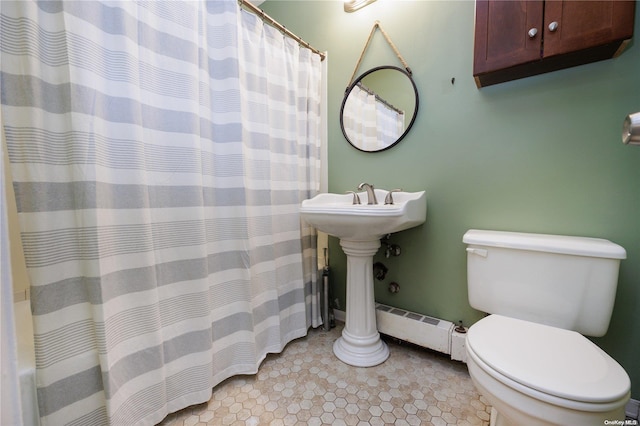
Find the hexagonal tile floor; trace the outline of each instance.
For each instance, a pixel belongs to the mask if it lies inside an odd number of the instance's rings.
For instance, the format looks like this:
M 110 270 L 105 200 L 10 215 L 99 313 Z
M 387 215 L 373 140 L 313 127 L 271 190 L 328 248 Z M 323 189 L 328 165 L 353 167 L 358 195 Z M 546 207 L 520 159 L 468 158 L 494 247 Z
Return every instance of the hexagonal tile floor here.
M 307 336 L 289 343 L 282 353 L 269 355 L 262 364 L 257 375 L 232 377 L 214 388 L 209 402 L 188 408 L 168 416 L 161 422 L 160 426 L 245 425 L 379 425 L 385 424 L 406 425 L 488 425 L 491 409 L 474 388 L 465 364 L 451 360 L 446 356 L 411 345 L 387 339 L 391 355 L 382 365 L 366 368 L 352 367 L 341 362 L 332 353 L 332 344 L 340 335 L 343 325 L 338 323 L 337 327 L 328 332 L 312 329 Z

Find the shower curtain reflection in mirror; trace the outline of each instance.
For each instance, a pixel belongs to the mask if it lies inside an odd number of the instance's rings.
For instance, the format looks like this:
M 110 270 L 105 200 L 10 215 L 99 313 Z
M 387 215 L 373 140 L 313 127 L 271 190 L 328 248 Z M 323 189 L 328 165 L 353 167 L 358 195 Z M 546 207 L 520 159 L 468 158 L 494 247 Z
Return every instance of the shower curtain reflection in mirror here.
M 398 140 L 405 131 L 405 113 L 387 102 L 373 91 L 361 83 L 357 83 L 349 93 L 344 105 L 343 116 L 343 124 L 345 133 L 349 136 L 350 143 L 364 151 L 377 151 L 387 148 Z
M 2 121 L 11 165 L 23 243 L 31 284 L 39 405 L 43 425 L 76 424 L 156 424 L 169 413 L 210 399 L 212 387 L 233 374 L 254 374 L 268 352 L 280 352 L 288 341 L 306 334 L 308 327 L 320 325 L 317 292 L 314 230 L 300 224 L 298 209 L 301 200 L 315 195 L 319 188 L 321 133 L 321 59 L 230 1 L 154 2 L 0 2 L 2 22 Z

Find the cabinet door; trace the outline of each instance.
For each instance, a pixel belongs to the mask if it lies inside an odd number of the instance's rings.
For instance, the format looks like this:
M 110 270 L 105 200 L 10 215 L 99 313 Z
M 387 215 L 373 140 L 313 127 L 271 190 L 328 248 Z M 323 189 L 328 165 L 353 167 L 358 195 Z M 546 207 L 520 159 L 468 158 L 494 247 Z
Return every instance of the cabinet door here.
M 571 0 L 567 1 L 547 0 L 544 13 L 544 57 L 548 57 L 598 46 L 621 40 L 631 38 L 633 34 L 633 28 L 635 1 L 583 1 Z
M 496 70 L 540 59 L 543 33 L 543 1 L 526 1 L 520 0 L 504 1 L 476 0 L 476 18 L 474 56 L 474 75 Z M 529 35 L 530 31 L 537 33 L 533 36 Z

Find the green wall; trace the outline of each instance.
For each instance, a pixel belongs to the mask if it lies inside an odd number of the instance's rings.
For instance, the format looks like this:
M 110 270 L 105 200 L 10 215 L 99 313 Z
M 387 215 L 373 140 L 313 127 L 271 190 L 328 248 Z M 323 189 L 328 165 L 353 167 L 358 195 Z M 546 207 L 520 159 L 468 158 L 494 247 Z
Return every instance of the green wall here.
M 341 1 L 291 1 L 269 0 L 261 5 L 266 12 L 313 46 L 329 52 L 329 191 L 353 190 L 363 180 L 385 189 L 401 187 L 409 191 L 426 190 L 428 201 L 427 221 L 423 226 L 392 235 L 391 240 L 403 248 L 401 257 L 385 259 L 380 252 L 378 256 L 390 269 L 386 281 L 376 283 L 377 301 L 421 313 L 469 325 L 483 316 L 469 306 L 467 298 L 465 248 L 460 239 L 466 230 L 473 228 L 590 236 L 610 239 L 626 248 L 628 258 L 622 262 L 615 309 L 608 335 L 593 340 L 625 367 L 632 379 L 632 398 L 640 399 L 640 167 L 640 148 L 621 144 L 621 126 L 625 116 L 640 109 L 640 4 L 636 9 L 636 41 L 618 58 L 477 90 L 472 75 L 474 8 L 473 1 L 414 1 L 380 0 L 353 14 L 344 13 Z M 420 94 L 420 111 L 412 131 L 398 146 L 380 153 L 363 153 L 348 145 L 340 130 L 338 116 L 342 97 L 374 21 L 379 20 L 411 68 Z M 401 65 L 378 31 L 357 74 L 377 65 Z M 335 238 L 330 239 L 332 288 L 343 310 L 346 260 Z M 402 288 L 398 294 L 388 293 L 387 285 L 396 280 Z

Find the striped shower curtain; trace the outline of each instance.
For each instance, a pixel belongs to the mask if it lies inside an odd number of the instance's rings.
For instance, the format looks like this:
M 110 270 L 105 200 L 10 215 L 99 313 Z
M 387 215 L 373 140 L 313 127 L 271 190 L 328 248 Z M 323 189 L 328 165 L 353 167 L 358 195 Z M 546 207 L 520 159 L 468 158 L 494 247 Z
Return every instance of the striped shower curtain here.
M 212 386 L 233 375 L 254 373 L 268 352 L 280 352 L 285 344 L 319 323 L 316 306 L 315 234 L 299 222 L 299 201 L 314 195 L 319 188 L 321 59 L 240 9 L 236 1 L 1 1 L 1 67 L 2 123 L 11 164 L 23 243 L 31 284 L 31 299 L 34 321 L 39 406 L 43 425 L 125 425 L 157 423 L 169 413 L 210 399 Z
M 377 132 L 377 138 L 381 148 L 388 147 L 397 141 L 404 132 L 405 127 L 405 112 L 389 105 L 385 102 L 376 99 L 376 116 L 377 120 L 376 124 Z
M 358 83 L 350 92 L 345 103 L 343 113 L 343 123 L 345 130 L 349 136 L 351 143 L 366 151 L 377 150 L 380 148 L 377 138 L 376 120 L 376 104 L 375 97 L 366 90 L 364 91 Z

